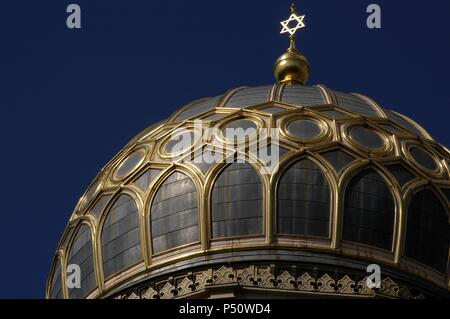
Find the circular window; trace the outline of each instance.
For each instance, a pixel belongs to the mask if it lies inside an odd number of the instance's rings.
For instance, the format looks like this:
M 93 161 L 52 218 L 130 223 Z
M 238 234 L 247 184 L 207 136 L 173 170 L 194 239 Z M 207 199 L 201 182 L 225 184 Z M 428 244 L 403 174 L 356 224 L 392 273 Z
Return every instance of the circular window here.
M 421 167 L 430 171 L 435 172 L 439 169 L 438 163 L 437 162 L 433 156 L 423 149 L 417 146 L 414 146 L 410 147 L 409 152 L 415 162 Z
M 231 140 L 243 140 L 257 133 L 258 126 L 254 121 L 246 119 L 240 119 L 235 121 L 228 123 L 222 128 L 222 133 L 226 139 Z
M 164 152 L 171 155 L 180 154 L 185 152 L 191 149 L 192 145 L 196 144 L 201 136 L 192 130 L 184 130 L 180 132 L 180 131 L 174 133 L 166 143 L 164 146 Z
M 297 138 L 304 140 L 315 139 L 320 137 L 323 131 L 321 125 L 317 122 L 313 120 L 309 119 L 297 119 L 299 120 L 294 120 L 288 123 L 287 127 L 286 127 L 289 134 Z
M 141 149 L 134 152 L 127 157 L 118 167 L 115 172 L 114 178 L 115 177 L 121 179 L 127 176 L 137 168 L 142 162 L 146 154 L 145 149 Z
M 355 126 L 350 128 L 349 133 L 349 138 L 353 141 L 359 146 L 365 149 L 374 150 L 382 150 L 385 146 L 385 141 L 382 135 L 372 129 L 365 127 L 359 126 Z

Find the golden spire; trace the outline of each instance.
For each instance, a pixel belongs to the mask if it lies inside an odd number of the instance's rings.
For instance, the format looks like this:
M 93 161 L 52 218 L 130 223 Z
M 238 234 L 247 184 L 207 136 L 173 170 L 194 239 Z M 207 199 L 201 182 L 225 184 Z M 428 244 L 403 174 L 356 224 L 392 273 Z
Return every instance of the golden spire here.
M 274 70 L 275 77 L 278 82 L 289 84 L 299 84 L 304 85 L 307 81 L 309 77 L 310 69 L 309 63 L 305 57 L 296 49 L 295 43 L 296 37 L 295 35 L 298 30 L 305 27 L 304 19 L 306 15 L 298 15 L 296 11 L 296 7 L 293 3 L 291 6 L 291 15 L 287 20 L 280 22 L 283 28 L 280 33 L 289 33 L 290 45 L 286 53 L 279 57 L 275 63 Z

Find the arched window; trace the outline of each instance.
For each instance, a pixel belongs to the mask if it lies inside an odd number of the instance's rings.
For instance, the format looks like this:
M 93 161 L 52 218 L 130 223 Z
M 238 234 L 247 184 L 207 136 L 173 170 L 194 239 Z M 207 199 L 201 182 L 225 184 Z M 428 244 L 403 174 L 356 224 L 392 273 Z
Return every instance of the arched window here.
M 445 208 L 435 194 L 428 188 L 417 193 L 412 199 L 408 209 L 405 251 L 405 256 L 409 257 L 440 271 L 445 273 L 447 265 L 449 248 L 449 234 L 450 230 L 448 217 Z
M 351 241 L 371 245 L 388 250 L 392 250 L 393 233 L 395 214 L 395 203 L 391 191 L 383 178 L 377 172 L 372 169 L 366 169 L 354 177 L 347 187 L 345 195 L 343 227 L 343 240 Z
M 158 253 L 179 246 L 199 241 L 198 220 L 198 200 L 196 187 L 193 181 L 186 175 L 180 172 L 174 172 L 169 176 L 159 188 L 152 202 L 150 218 L 151 218 L 151 231 L 153 252 Z
M 63 294 L 61 280 L 61 267 L 59 257 L 57 260 L 56 258 L 55 266 L 53 271 L 51 284 L 50 287 L 50 293 L 49 295 L 50 299 L 63 299 Z
M 220 175 L 215 182 L 212 193 L 212 237 L 215 238 L 263 234 L 263 197 L 261 181 L 256 171 L 248 163 L 234 163 L 227 167 Z
M 81 271 L 81 288 L 69 288 L 69 298 L 74 299 L 78 299 L 83 298 L 96 287 L 96 283 L 94 266 L 91 233 L 90 228 L 86 224 L 82 224 L 77 233 L 71 247 L 67 264 L 68 266 L 74 264 L 79 266 Z
M 313 162 L 307 159 L 302 159 L 291 166 L 283 173 L 278 184 L 277 229 L 278 234 L 328 237 L 329 233 L 330 207 L 330 189 L 327 181 L 321 169 Z
M 106 278 L 136 263 L 142 259 L 141 252 L 139 221 L 139 212 L 133 197 L 122 193 L 107 213 L 106 218 L 102 227 L 101 239 L 102 249 L 103 269 L 105 278 Z

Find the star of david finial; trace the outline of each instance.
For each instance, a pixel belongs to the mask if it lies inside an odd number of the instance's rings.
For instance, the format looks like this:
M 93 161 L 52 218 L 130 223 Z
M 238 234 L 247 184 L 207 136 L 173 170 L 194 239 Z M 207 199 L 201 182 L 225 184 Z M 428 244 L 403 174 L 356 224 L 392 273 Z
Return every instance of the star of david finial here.
M 305 15 L 301 15 L 299 16 L 296 12 L 296 8 L 295 4 L 291 4 L 291 13 L 290 17 L 286 20 L 280 22 L 283 28 L 280 34 L 287 33 L 289 33 L 292 38 L 298 30 L 303 28 L 307 26 L 305 25 L 304 21 Z M 291 27 L 292 23 L 293 21 L 295 25 Z
M 298 15 L 296 11 L 296 7 L 293 3 L 291 6 L 291 15 L 287 20 L 280 22 L 282 26 L 281 34 L 285 33 L 289 33 L 289 37 L 290 45 L 286 52 L 277 59 L 274 66 L 274 73 L 275 77 L 279 83 L 283 83 L 287 85 L 304 85 L 308 80 L 310 72 L 310 66 L 308 61 L 296 48 L 295 42 L 296 38 L 296 31 L 305 27 L 304 19 L 306 15 Z

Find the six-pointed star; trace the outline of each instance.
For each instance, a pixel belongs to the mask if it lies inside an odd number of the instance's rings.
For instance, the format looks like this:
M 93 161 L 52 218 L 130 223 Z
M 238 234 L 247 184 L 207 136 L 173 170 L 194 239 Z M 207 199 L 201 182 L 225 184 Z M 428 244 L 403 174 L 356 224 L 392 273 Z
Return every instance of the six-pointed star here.
M 291 35 L 295 34 L 297 30 L 305 27 L 305 25 L 303 21 L 306 15 L 298 16 L 294 13 L 292 13 L 288 20 L 287 20 L 280 22 L 283 27 L 282 31 L 280 32 L 281 34 L 289 32 L 288 33 Z M 297 21 L 297 25 L 295 27 L 291 28 L 289 28 L 289 23 L 292 21 Z

